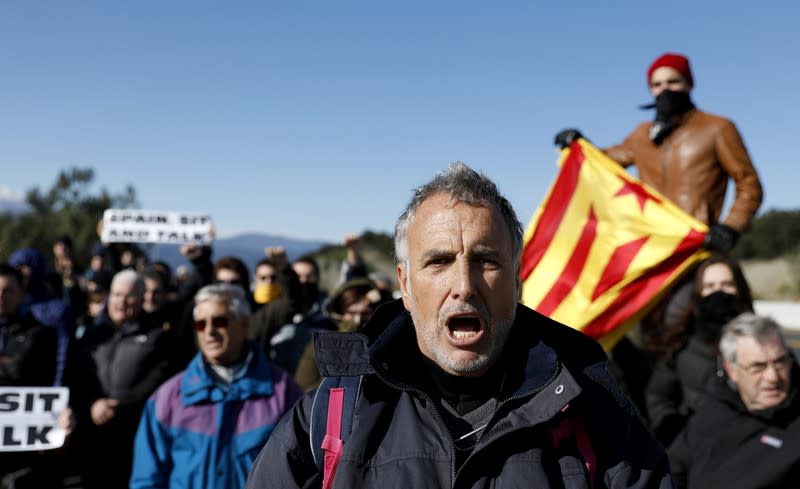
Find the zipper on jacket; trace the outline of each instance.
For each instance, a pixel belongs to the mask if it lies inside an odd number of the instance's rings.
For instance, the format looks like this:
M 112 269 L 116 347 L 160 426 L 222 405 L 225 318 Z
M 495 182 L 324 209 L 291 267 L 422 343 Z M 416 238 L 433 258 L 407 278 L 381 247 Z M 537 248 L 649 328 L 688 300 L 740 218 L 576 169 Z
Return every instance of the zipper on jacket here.
M 384 384 L 396 390 L 418 394 L 421 397 L 431 406 L 436 419 L 440 426 L 447 435 L 450 444 L 451 454 L 450 452 L 451 462 L 451 489 L 455 484 L 456 473 L 455 458 L 455 443 L 452 436 L 433 399 L 425 392 L 412 386 L 405 387 L 397 384 L 391 381 L 379 372 L 375 374 Z
M 455 460 L 455 442 L 435 403 L 431 397 L 423 391 L 412 386 L 404 387 L 393 382 L 377 371 L 376 376 L 386 385 L 396 390 L 415 393 L 424 399 L 431 405 L 436 419 L 449 439 L 451 451 L 451 488 L 455 487 L 458 473 L 456 469 Z M 494 423 L 499 412 L 508 404 L 515 401 L 533 397 L 553 382 L 562 370 L 562 364 L 558 361 L 556 370 L 550 378 L 540 386 L 532 390 L 519 395 L 510 397 L 498 403 L 497 407 L 483 429 L 485 430 L 478 438 L 475 448 L 471 451 L 468 457 L 462 462 L 462 469 L 472 459 L 474 455 L 479 449 L 480 441 L 490 430 Z
M 478 439 L 475 448 L 465 460 L 461 467 L 465 466 L 475 455 L 480 450 L 480 442 L 490 431 L 495 422 L 499 412 L 509 404 L 509 403 L 533 397 L 534 396 L 543 390 L 555 380 L 561 372 L 563 368 L 561 362 L 558 362 L 556 370 L 550 378 L 540 386 L 523 394 L 511 397 L 498 403 L 498 405 L 488 422 L 485 430 Z

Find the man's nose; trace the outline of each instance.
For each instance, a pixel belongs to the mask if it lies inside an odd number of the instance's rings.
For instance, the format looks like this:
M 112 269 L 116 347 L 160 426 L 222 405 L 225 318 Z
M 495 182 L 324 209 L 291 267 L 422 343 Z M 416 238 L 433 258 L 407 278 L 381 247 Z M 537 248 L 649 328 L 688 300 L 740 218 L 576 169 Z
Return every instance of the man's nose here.
M 768 362 L 766 368 L 763 373 L 763 378 L 771 382 L 776 382 L 780 379 L 780 374 L 778 368 L 774 362 Z
M 463 301 L 467 301 L 474 295 L 475 287 L 474 266 L 467 260 L 460 260 L 455 263 L 454 270 L 455 275 L 453 286 L 451 292 L 452 297 Z

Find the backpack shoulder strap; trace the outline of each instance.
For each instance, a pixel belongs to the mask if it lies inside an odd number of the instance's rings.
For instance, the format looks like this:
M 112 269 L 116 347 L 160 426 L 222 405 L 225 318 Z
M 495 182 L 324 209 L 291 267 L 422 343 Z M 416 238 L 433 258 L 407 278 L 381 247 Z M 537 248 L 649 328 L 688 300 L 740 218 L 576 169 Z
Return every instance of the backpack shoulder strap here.
M 553 448 L 559 448 L 565 443 L 573 443 L 580 455 L 586 468 L 590 483 L 590 487 L 594 487 L 597 465 L 596 455 L 592 446 L 589 433 L 584 423 L 572 409 L 568 414 L 567 412 L 571 407 L 568 403 L 561 411 L 567 415 L 560 417 L 557 425 L 548 429 L 549 440 Z
M 314 460 L 323 478 L 322 489 L 329 489 L 332 485 L 336 470 L 344 445 L 352 430 L 353 415 L 356 403 L 360 394 L 360 387 L 363 376 L 336 376 L 325 377 L 315 393 L 312 406 L 309 434 L 309 439 Z

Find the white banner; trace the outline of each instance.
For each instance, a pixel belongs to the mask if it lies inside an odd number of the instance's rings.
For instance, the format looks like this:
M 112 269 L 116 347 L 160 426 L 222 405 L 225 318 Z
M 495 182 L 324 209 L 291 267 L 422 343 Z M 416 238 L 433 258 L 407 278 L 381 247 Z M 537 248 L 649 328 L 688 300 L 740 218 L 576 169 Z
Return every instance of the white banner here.
M 166 212 L 130 209 L 108 209 L 104 212 L 101 239 L 105 243 L 120 242 L 153 243 L 199 243 L 208 244 L 213 241 L 212 222 L 211 217 L 206 214 L 177 212 Z
M 25 451 L 54 449 L 62 446 L 66 435 L 65 431 L 57 427 L 56 423 L 58 416 L 68 405 L 69 389 L 65 387 L 0 387 L 0 452 L 9 451 Z

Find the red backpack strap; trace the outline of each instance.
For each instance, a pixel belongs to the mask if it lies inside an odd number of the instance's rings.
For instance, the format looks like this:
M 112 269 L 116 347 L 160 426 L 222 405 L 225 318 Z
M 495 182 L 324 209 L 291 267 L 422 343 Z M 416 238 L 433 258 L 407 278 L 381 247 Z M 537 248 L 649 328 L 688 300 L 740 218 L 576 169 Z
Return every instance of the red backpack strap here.
M 548 429 L 551 444 L 554 448 L 558 448 L 564 440 L 568 441 L 574 436 L 576 447 L 586 467 L 589 478 L 590 486 L 594 487 L 595 478 L 597 466 L 596 461 L 596 456 L 591 445 L 591 440 L 587 429 L 582 419 L 572 413 L 562 416 L 557 426 Z M 562 409 L 562 413 L 566 412 L 569 408 L 569 404 Z
M 334 476 L 343 448 L 343 442 L 341 438 L 341 429 L 344 395 L 344 387 L 329 388 L 329 395 L 327 415 L 327 422 L 326 433 L 322 443 L 322 449 L 324 452 L 324 463 L 322 489 L 329 489 L 332 487 Z
M 352 432 L 355 408 L 359 398 L 361 389 L 362 376 L 325 377 L 315 393 L 312 405 L 309 433 L 310 450 L 319 473 L 323 475 L 323 488 L 328 489 L 332 486 L 338 464 L 344 449 L 344 445 Z

